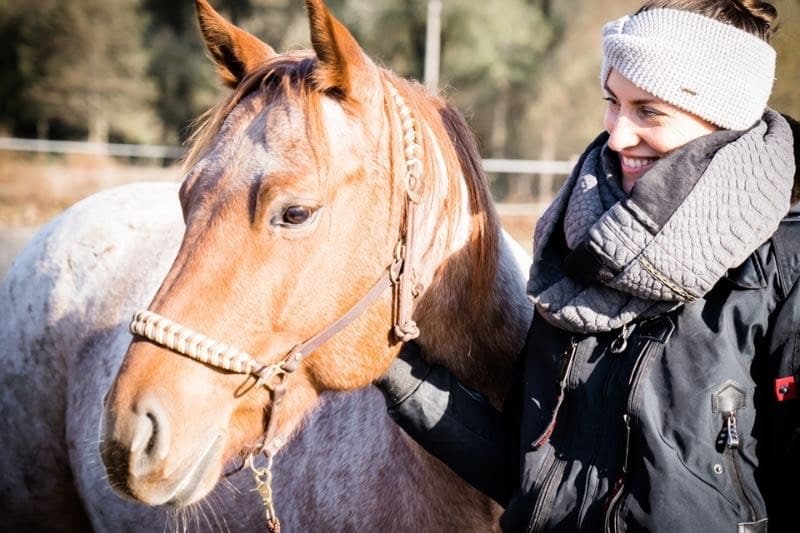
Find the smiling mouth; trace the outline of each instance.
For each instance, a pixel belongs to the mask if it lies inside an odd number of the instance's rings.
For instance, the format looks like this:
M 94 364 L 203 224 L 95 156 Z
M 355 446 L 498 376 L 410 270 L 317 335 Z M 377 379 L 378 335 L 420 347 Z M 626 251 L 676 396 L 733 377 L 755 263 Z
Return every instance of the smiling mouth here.
M 658 157 L 631 157 L 620 154 L 620 158 L 623 174 L 641 175 L 652 167 L 659 159 Z

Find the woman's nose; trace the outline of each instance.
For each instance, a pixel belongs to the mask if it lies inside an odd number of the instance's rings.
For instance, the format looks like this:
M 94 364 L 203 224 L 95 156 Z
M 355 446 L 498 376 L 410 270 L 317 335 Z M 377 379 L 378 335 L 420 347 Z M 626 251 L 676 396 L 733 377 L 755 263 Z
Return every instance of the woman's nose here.
M 608 142 L 609 148 L 617 152 L 620 152 L 626 149 L 631 148 L 639 144 L 640 140 L 637 127 L 635 124 L 623 115 L 619 115 L 607 123 L 607 130 L 610 136 Z

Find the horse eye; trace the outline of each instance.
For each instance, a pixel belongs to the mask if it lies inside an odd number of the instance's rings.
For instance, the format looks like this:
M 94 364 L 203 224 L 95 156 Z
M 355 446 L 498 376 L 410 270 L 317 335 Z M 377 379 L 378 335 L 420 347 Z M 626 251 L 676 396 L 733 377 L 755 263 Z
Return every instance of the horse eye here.
M 282 218 L 282 223 L 289 225 L 299 225 L 308 221 L 312 214 L 312 210 L 308 207 L 304 206 L 290 206 L 283 211 Z

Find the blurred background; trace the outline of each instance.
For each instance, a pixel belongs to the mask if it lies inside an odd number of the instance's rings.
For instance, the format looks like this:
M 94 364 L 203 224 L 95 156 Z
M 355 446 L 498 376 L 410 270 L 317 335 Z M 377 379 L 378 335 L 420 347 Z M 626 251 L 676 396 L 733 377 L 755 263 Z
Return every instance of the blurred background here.
M 97 190 L 132 180 L 180 180 L 178 160 L 192 121 L 224 95 L 202 46 L 191 0 L 0 0 L 0 223 L 0 275 L 3 261 L 40 225 L 72 203 Z M 600 31 L 604 22 L 636 10 L 640 0 L 440 0 L 440 56 L 437 88 L 460 107 L 478 136 L 484 158 L 562 162 L 548 167 L 516 166 L 499 172 L 488 162 L 489 179 L 507 229 L 528 247 L 535 217 L 563 180 L 565 169 L 602 127 L 603 103 L 597 80 L 600 63 Z M 425 74 L 426 32 L 431 0 L 328 0 L 332 12 L 344 22 L 372 58 L 402 75 L 422 80 Z M 266 41 L 278 51 L 309 47 L 307 24 L 302 0 L 211 0 L 225 17 Z M 800 0 L 774 0 L 781 16 L 781 28 L 773 43 L 778 51 L 778 75 L 771 107 L 800 117 Z M 68 142 L 32 143 L 31 139 Z

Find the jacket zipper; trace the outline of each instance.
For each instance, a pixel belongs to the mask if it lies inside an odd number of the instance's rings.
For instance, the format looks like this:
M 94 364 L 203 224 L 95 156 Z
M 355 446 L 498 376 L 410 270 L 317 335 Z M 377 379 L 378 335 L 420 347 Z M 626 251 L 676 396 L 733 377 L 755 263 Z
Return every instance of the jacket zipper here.
M 605 515 L 604 526 L 605 531 L 610 532 L 619 531 L 619 504 L 623 494 L 629 467 L 632 413 L 635 406 L 635 399 L 642 383 L 644 371 L 649 365 L 650 359 L 655 351 L 656 340 L 649 340 L 642 349 L 634 364 L 629 381 L 629 390 L 626 411 L 623 415 L 623 422 L 625 429 L 625 440 L 623 452 L 623 461 L 621 474 L 615 486 Z
M 544 510 L 549 508 L 557 486 L 563 474 L 566 464 L 553 456 L 552 462 L 547 470 L 544 484 L 539 492 L 529 523 L 528 531 L 531 533 L 540 533 L 544 528 L 548 514 Z
M 653 355 L 657 352 L 656 347 L 657 341 L 652 340 L 648 340 L 646 346 L 644 346 L 639 357 L 635 363 L 629 382 L 629 392 L 626 410 L 626 415 L 631 417 L 635 408 L 636 399 L 643 381 L 643 375 L 650 364 Z
M 744 486 L 740 462 L 738 456 L 738 451 L 740 444 L 740 439 L 737 425 L 736 412 L 735 410 L 723 414 L 725 426 L 724 431 L 726 432 L 725 449 L 725 456 L 733 473 L 733 486 L 740 500 L 746 505 L 750 522 L 754 522 L 758 519 L 755 507 Z
M 621 474 L 614 486 L 613 493 L 606 511 L 604 523 L 604 530 L 608 532 L 615 532 L 620 530 L 618 523 L 618 505 L 622 496 L 628 469 L 631 429 L 630 417 L 627 413 L 623 415 L 623 420 L 625 427 L 625 443 L 622 470 Z

